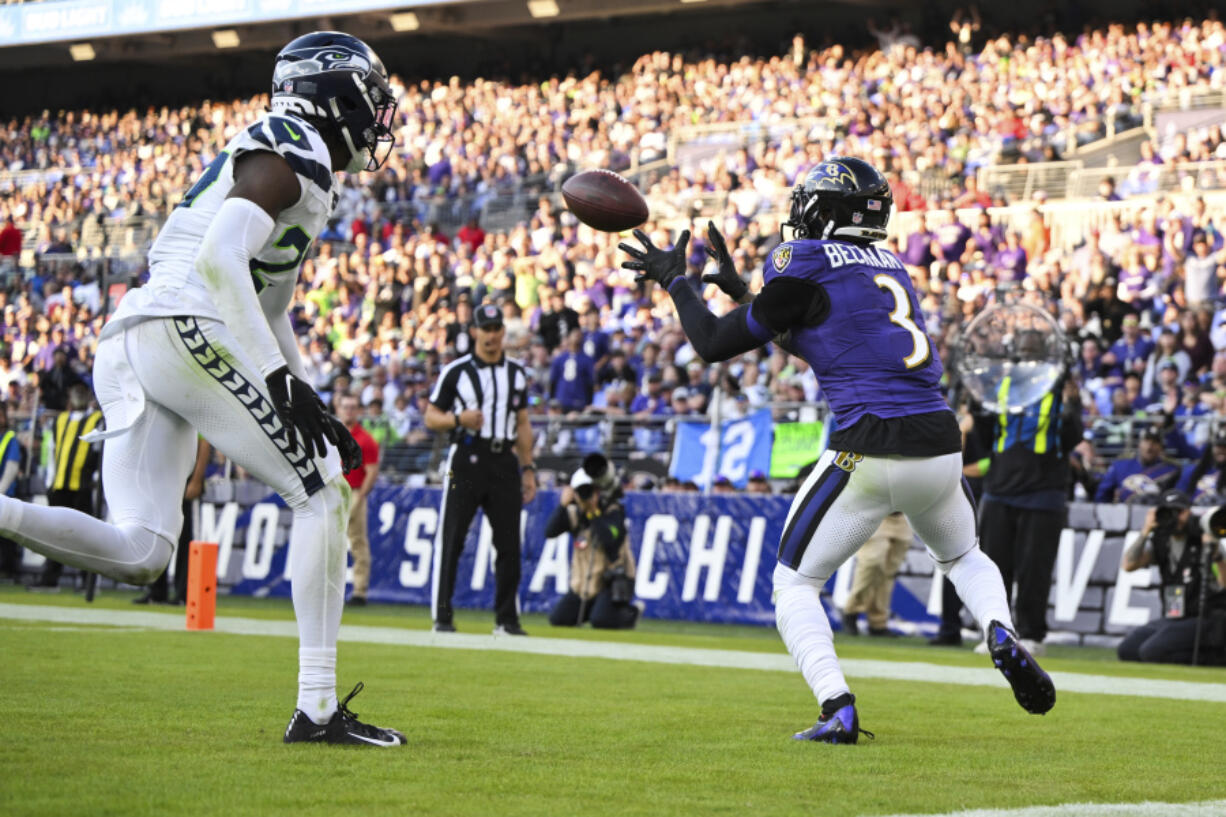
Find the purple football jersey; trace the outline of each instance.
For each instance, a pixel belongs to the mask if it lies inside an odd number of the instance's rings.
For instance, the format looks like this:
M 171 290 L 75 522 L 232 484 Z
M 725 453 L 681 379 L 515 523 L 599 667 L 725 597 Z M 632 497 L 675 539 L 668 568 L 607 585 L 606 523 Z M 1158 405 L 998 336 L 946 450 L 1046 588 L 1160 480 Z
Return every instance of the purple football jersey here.
M 902 262 L 888 250 L 832 240 L 797 240 L 778 245 L 766 266 L 764 284 L 784 275 L 820 284 L 830 299 L 829 315 L 816 327 L 792 327 L 790 346 L 813 367 L 840 428 L 848 428 L 867 414 L 886 419 L 949 410 L 939 385 L 944 370 L 932 343 L 917 321 L 922 319 L 915 290 Z

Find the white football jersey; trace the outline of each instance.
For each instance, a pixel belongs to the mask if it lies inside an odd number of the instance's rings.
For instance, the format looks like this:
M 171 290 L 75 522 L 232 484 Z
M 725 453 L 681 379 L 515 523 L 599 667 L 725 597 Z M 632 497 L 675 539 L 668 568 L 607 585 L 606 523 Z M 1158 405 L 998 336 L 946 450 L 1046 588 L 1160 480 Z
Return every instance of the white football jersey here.
M 330 217 L 337 198 L 338 184 L 331 170 L 329 151 L 315 127 L 291 114 L 268 113 L 233 138 L 201 174 L 165 222 L 149 252 L 150 278 L 145 286 L 126 294 L 107 328 L 133 323 L 147 317 L 183 315 L 222 320 L 207 286 L 196 270 L 196 257 L 209 224 L 234 185 L 233 164 L 238 157 L 250 151 L 272 151 L 285 158 L 296 173 L 301 187 L 300 200 L 279 214 L 268 242 L 250 262 L 251 275 L 257 295 L 271 284 L 287 283 L 292 287 L 309 248 Z

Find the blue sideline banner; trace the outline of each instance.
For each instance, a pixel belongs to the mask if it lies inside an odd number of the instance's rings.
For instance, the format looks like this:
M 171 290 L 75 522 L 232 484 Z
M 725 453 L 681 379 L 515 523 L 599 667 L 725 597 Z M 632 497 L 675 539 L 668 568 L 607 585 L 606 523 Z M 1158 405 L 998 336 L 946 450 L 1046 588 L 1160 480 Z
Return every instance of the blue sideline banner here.
M 646 616 L 663 619 L 773 625 L 771 590 L 776 548 L 792 497 L 738 494 L 634 493 L 627 495 L 628 525 L 637 565 L 636 596 L 646 604 Z M 1121 553 L 1143 524 L 1147 507 L 1071 503 L 1053 574 L 1049 621 L 1054 630 L 1075 634 L 1086 643 L 1113 644 L 1120 635 L 1160 614 L 1155 568 L 1127 573 L 1121 566 Z M 290 514 L 279 499 L 252 482 L 239 491 L 241 502 L 202 502 L 198 538 L 219 543 L 218 576 L 234 594 L 288 596 L 291 582 L 286 559 Z M 379 484 L 372 493 L 368 506 L 372 561 L 371 601 L 430 605 L 434 539 L 441 490 Z M 522 607 L 528 612 L 547 612 L 568 589 L 570 553 L 569 536 L 545 540 L 542 529 L 559 496 L 553 491 L 541 493 L 523 512 Z M 939 614 L 942 584 L 929 555 L 917 539 L 907 555 L 891 597 L 892 625 L 908 631 L 933 631 Z M 490 529 L 479 513 L 470 531 L 460 563 L 454 601 L 459 608 L 493 609 L 493 554 Z M 837 611 L 849 596 L 855 560 L 848 560 L 827 584 L 821 598 L 836 630 L 841 626 Z
M 646 616 L 668 619 L 772 625 L 771 582 L 777 544 L 791 497 L 634 493 L 627 497 L 628 525 L 637 564 L 636 594 L 646 605 Z M 433 549 L 441 490 L 378 485 L 368 503 L 372 566 L 370 601 L 430 605 Z M 252 505 L 203 503 L 200 539 L 219 542 L 219 575 L 235 595 L 288 596 L 291 578 L 287 566 L 289 512 L 276 496 Z M 557 492 L 543 492 L 524 510 L 521 603 L 526 612 L 548 612 L 569 587 L 570 537 L 543 538 L 544 525 L 557 500 Z M 470 531 L 460 565 L 454 602 L 457 607 L 492 609 L 494 555 L 489 525 L 479 513 Z
M 718 435 L 708 422 L 678 421 L 670 467 L 670 475 L 683 482 L 692 481 L 701 488 L 705 488 L 717 476 L 726 477 L 736 487 L 743 489 L 752 471 L 770 472 L 773 425 L 769 409 L 762 409 L 748 416 L 723 422 Z
M 630 493 L 626 500 L 628 526 L 637 567 L 636 597 L 645 603 L 645 616 L 663 619 L 765 625 L 775 623 L 771 595 L 776 550 L 791 500 L 791 496 L 703 495 L 688 493 Z M 434 539 L 442 490 L 378 484 L 367 503 L 372 566 L 369 600 L 430 606 Z M 199 540 L 219 542 L 218 576 L 234 595 L 289 596 L 291 577 L 287 562 L 290 513 L 278 497 L 271 495 L 253 505 L 202 503 Z M 569 589 L 570 536 L 545 539 L 544 526 L 557 501 L 557 491 L 543 491 L 523 512 L 521 607 L 526 612 L 547 613 Z M 455 607 L 492 610 L 494 585 L 492 531 L 480 512 L 471 526 L 460 562 L 454 600 Z M 936 620 L 901 582 L 895 587 L 894 612 L 915 622 Z M 829 612 L 832 599 L 845 595 L 851 573 L 841 570 L 828 584 L 823 599 Z

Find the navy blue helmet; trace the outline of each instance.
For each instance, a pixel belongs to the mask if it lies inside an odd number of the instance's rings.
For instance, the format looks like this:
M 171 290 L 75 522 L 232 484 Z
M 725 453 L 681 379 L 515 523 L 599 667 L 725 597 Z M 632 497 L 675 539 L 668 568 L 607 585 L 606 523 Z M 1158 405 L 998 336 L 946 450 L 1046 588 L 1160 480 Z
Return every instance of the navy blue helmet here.
M 397 106 L 384 66 L 373 50 L 360 39 L 340 32 L 320 31 L 298 37 L 281 49 L 275 60 L 272 82 L 272 109 L 297 113 L 339 136 L 352 155 L 346 170 L 377 170 L 386 160 L 394 144 L 394 137 L 391 130 Z
M 854 157 L 830 157 L 811 169 L 792 190 L 789 217 L 783 226 L 792 228 L 796 239 L 841 239 L 862 243 L 881 241 L 887 237 L 886 228 L 893 206 L 892 193 L 884 176 L 869 163 Z

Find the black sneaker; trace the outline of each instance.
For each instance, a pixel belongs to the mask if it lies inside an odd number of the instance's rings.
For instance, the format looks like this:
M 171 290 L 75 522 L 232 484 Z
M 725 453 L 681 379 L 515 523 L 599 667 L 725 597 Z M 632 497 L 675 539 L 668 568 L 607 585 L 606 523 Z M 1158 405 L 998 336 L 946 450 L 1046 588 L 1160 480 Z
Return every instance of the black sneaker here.
M 433 631 L 441 633 L 453 633 L 457 631 L 455 626 L 452 622 L 436 621 L 433 626 Z
M 527 636 L 528 634 L 518 622 L 506 624 L 500 624 L 495 627 L 493 631 L 493 635 Z
M 356 595 L 351 597 L 347 604 L 349 606 L 357 606 L 359 607 L 367 605 L 367 600 L 365 596 L 358 596 Z
M 379 727 L 359 721 L 356 714 L 347 709 L 347 703 L 365 687 L 360 681 L 344 700 L 339 703 L 338 709 L 327 724 L 320 725 L 315 723 L 300 709 L 295 710 L 284 736 L 284 743 L 307 742 L 317 742 L 338 745 L 389 747 L 406 745 L 406 739 L 404 734 L 394 729 Z

